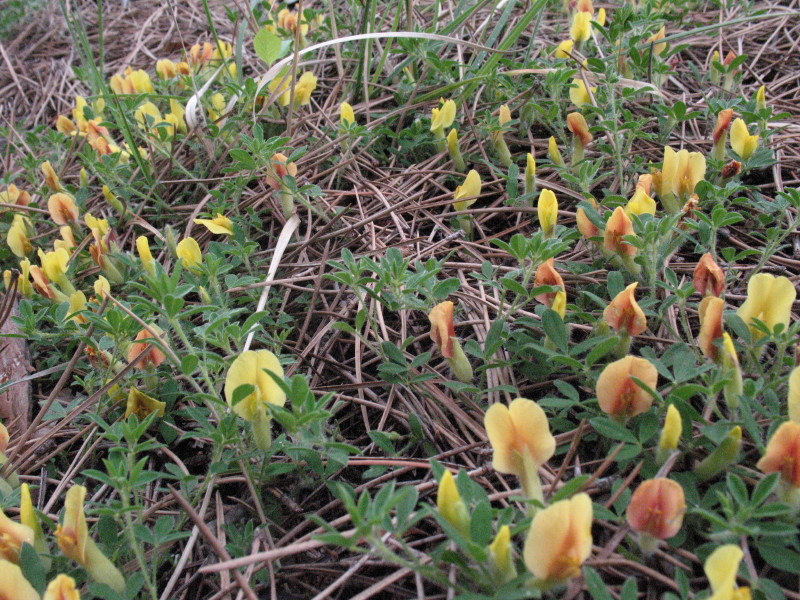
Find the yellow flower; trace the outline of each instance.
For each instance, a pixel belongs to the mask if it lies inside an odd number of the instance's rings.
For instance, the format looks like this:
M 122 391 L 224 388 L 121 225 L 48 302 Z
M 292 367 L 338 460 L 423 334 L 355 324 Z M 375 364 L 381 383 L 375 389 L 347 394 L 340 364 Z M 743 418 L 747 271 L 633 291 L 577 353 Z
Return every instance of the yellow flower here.
M 16 185 L 10 184 L 6 190 L 0 193 L 0 202 L 22 206 L 27 206 L 32 200 L 30 193 L 24 190 L 19 190 Z
M 60 249 L 45 253 L 40 248 L 38 253 L 42 270 L 48 279 L 55 282 L 59 282 L 65 275 L 67 271 L 70 256 L 69 252 L 62 248 L 58 248 Z
M 20 567 L 6 560 L 0 559 L 0 597 L 12 600 L 41 600 L 38 593 L 24 576 Z
M 605 8 L 600 8 L 598 11 L 596 19 L 595 19 L 598 24 L 602 27 L 604 27 L 607 19 L 606 12 Z
M 492 574 L 497 582 L 502 585 L 515 578 L 517 574 L 512 557 L 510 527 L 504 524 L 499 530 L 495 538 L 488 548 L 489 560 Z
M 706 167 L 706 160 L 703 154 L 696 152 L 691 153 L 684 149 L 677 152 L 667 145 L 664 150 L 663 166 L 661 173 L 661 181 L 659 195 L 663 202 L 670 193 L 679 198 L 685 199 L 694 192 L 695 185 L 705 177 Z
M 482 183 L 479 173 L 474 170 L 470 170 L 467 175 L 462 185 L 458 186 L 454 193 L 454 207 L 456 211 L 462 211 L 474 204 L 481 192 Z
M 540 193 L 537 205 L 537 211 L 539 223 L 545 237 L 546 238 L 552 237 L 555 232 L 558 216 L 558 203 L 555 195 L 551 190 L 544 188 Z
M 351 105 L 345 101 L 340 104 L 340 123 L 343 125 L 349 125 L 355 122 L 355 117 L 353 109 Z
M 551 308 L 553 310 L 563 319 L 566 313 L 566 292 L 563 290 L 559 290 L 555 295 Z
M 755 95 L 755 100 L 756 110 L 760 111 L 766 108 L 765 87 L 764 85 L 760 86 Z
M 34 249 L 30 242 L 29 237 L 32 233 L 32 226 L 27 218 L 19 214 L 15 214 L 7 234 L 7 243 L 11 251 L 19 258 L 25 258 Z
M 680 414 L 673 404 L 670 404 L 667 411 L 665 423 L 660 435 L 658 447 L 659 451 L 671 452 L 677 450 L 679 440 L 682 433 L 682 422 Z
M 195 219 L 194 224 L 204 225 L 212 234 L 227 235 L 233 235 L 233 228 L 231 220 L 218 212 L 216 218 L 212 219 Z
M 301 76 L 295 87 L 294 98 L 294 106 L 297 107 L 303 106 L 309 104 L 311 99 L 311 95 L 316 88 L 317 78 L 312 72 L 306 71 Z
M 645 412 L 652 406 L 653 398 L 649 392 L 639 387 L 634 381 L 634 377 L 642 382 L 649 388 L 655 390 L 657 385 L 658 373 L 654 365 L 645 359 L 628 355 L 607 365 L 600 374 L 596 384 L 596 393 L 601 410 L 614 418 L 623 419 L 629 418 Z
M 107 278 L 101 275 L 99 275 L 93 286 L 93 288 L 97 297 L 103 299 L 110 291 L 110 284 Z
M 16 523 L 7 517 L 4 512 L 0 509 L 0 559 L 2 559 L 16 563 L 19 559 L 19 553 L 23 543 L 27 543 L 32 546 L 34 542 L 34 531 L 29 527 L 20 523 Z
M 187 131 L 187 126 L 185 120 L 185 108 L 179 102 L 174 99 L 170 99 L 170 112 L 165 115 L 164 120 L 172 125 L 175 130 L 184 133 Z
M 430 131 L 434 133 L 440 138 L 444 137 L 444 129 L 450 127 L 454 121 L 456 114 L 457 107 L 454 101 L 449 99 L 443 102 L 441 108 L 433 108 L 432 111 Z
M 55 240 L 53 243 L 54 249 L 62 248 L 68 252 L 70 252 L 76 245 L 73 233 L 71 227 L 66 225 L 59 228 L 62 238 L 61 240 Z
M 58 115 L 56 123 L 56 129 L 61 133 L 68 135 L 77 135 L 77 130 L 76 125 L 67 117 L 63 115 Z
M 83 324 L 88 322 L 86 316 L 80 313 L 86 309 L 87 301 L 85 294 L 81 290 L 77 290 L 69 295 L 69 310 L 68 314 L 70 314 L 73 321 L 79 324 Z
M 80 600 L 80 595 L 76 587 L 75 581 L 70 577 L 60 573 L 56 578 L 49 583 L 44 596 L 43 600 Z
M 704 570 L 709 581 L 712 593 L 708 600 L 750 600 L 750 591 L 748 587 L 737 588 L 735 583 L 739 565 L 743 557 L 743 552 L 737 545 L 726 545 L 718 548 L 705 560 Z
M 662 26 L 657 33 L 648 38 L 647 43 L 654 43 L 653 50 L 657 55 L 661 55 L 666 49 L 666 43 L 659 41 L 665 39 L 665 26 Z
M 215 122 L 219 122 L 223 115 L 226 104 L 225 98 L 221 93 L 217 92 L 210 97 L 210 105 L 208 109 L 209 118 Z M 288 98 L 287 103 L 288 105 Z
M 654 215 L 656 210 L 656 203 L 646 192 L 643 188 L 637 187 L 632 197 L 625 207 L 625 210 L 628 215 L 634 214 L 639 215 L 645 214 Z
M 164 416 L 166 403 L 157 400 L 145 394 L 133 386 L 128 395 L 125 416 L 126 420 L 129 415 L 134 414 L 141 420 L 145 419 L 150 414 L 155 412 L 159 418 Z
M 532 153 L 527 153 L 526 157 L 525 180 L 525 193 L 528 195 L 533 194 L 535 190 L 536 162 Z
M 585 12 L 576 12 L 573 19 L 570 31 L 570 36 L 573 41 L 579 44 L 588 40 L 591 36 L 591 25 L 592 15 Z
M 574 47 L 574 43 L 572 39 L 568 39 L 559 43 L 556 49 L 555 57 L 564 59 L 569 58 L 569 53 L 571 53 Z
M 248 421 L 252 421 L 259 414 L 264 414 L 267 403 L 282 407 L 285 403 L 286 396 L 283 390 L 265 370 L 269 371 L 279 377 L 283 377 L 284 372 L 277 357 L 272 353 L 266 350 L 254 351 L 250 350 L 239 355 L 230 366 L 226 377 L 224 389 L 226 400 L 236 414 Z M 255 388 L 249 395 L 234 405 L 233 403 L 235 390 L 242 385 L 251 385 Z
M 183 267 L 194 271 L 198 270 L 202 265 L 202 256 L 200 248 L 196 240 L 191 237 L 187 237 L 177 244 L 176 251 L 177 256 L 181 261 Z
M 34 534 L 34 547 L 39 554 L 48 554 L 48 549 L 44 537 L 40 522 L 34 510 L 29 487 L 27 483 L 23 483 L 20 488 L 20 522 L 32 530 Z
M 740 117 L 734 120 L 730 130 L 730 139 L 731 147 L 742 160 L 747 161 L 753 154 L 758 147 L 759 135 L 750 135 L 746 124 Z
M 511 114 L 508 105 L 505 104 L 500 106 L 498 117 L 498 121 L 500 126 L 502 127 L 511 121 Z
M 119 570 L 103 555 L 89 536 L 83 506 L 87 489 L 79 485 L 73 485 L 66 494 L 63 522 L 57 528 L 55 534 L 58 545 L 64 555 L 82 565 L 93 578 L 100 583 L 104 583 L 121 594 L 125 588 L 125 581 Z
M 737 312 L 738 316 L 749 326 L 754 337 L 761 337 L 761 333 L 756 331 L 753 326 L 753 319 L 760 319 L 771 331 L 778 324 L 788 327 L 791 314 L 792 305 L 796 297 L 796 289 L 790 280 L 783 276 L 778 277 L 765 273 L 753 275 L 748 281 L 747 294 L 747 299 Z
M 135 70 L 126 75 L 131 83 L 135 92 L 140 94 L 147 93 L 154 93 L 154 89 L 149 76 L 144 70 Z
M 470 518 L 467 508 L 461 498 L 456 486 L 455 481 L 451 472 L 446 469 L 439 483 L 437 494 L 437 508 L 440 515 L 458 531 L 461 535 L 467 539 L 470 537 Z
M 800 424 L 800 367 L 796 367 L 790 372 L 788 387 L 788 411 L 790 420 L 799 424 Z
M 552 163 L 560 167 L 564 167 L 565 163 L 563 158 L 561 154 L 554 136 L 550 136 L 548 144 L 548 157 Z
M 586 104 L 591 104 L 591 97 L 584 81 L 580 78 L 574 78 L 571 86 L 569 89 L 569 99 L 579 108 Z M 597 88 L 595 87 L 590 88 L 592 95 L 596 92 Z
M 592 545 L 591 525 L 593 518 L 592 502 L 586 493 L 580 493 L 567 500 L 559 501 L 536 513 L 531 525 L 525 544 L 523 554 L 526 565 L 544 588 L 564 582 L 580 575 L 582 563 L 590 556 Z
M 178 76 L 178 72 L 176 63 L 169 59 L 159 59 L 156 64 L 156 72 L 161 79 L 165 80 L 174 78 Z
M 538 476 L 538 468 L 549 460 L 555 452 L 556 441 L 550 432 L 547 417 L 539 405 L 532 401 L 522 398 L 515 398 L 508 407 L 501 403 L 495 403 L 485 412 L 484 423 L 493 452 L 493 468 L 499 472 L 514 475 L 521 479 L 523 489 L 529 497 L 541 500 L 542 496 Z
M 149 275 L 154 276 L 155 274 L 154 260 L 150 250 L 148 238 L 143 235 L 136 238 L 136 246 L 139 257 L 143 267 Z

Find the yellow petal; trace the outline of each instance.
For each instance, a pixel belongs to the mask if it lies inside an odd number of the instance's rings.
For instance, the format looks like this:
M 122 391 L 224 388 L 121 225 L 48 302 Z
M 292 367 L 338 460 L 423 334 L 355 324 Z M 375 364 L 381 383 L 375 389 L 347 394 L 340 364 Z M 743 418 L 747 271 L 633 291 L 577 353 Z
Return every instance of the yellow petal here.
M 202 264 L 202 255 L 197 241 L 193 237 L 188 237 L 179 242 L 176 248 L 177 257 L 181 260 L 183 266 L 191 270 L 197 270 Z
M 555 439 L 550 432 L 546 415 L 539 405 L 532 401 L 522 398 L 517 398 L 507 407 L 501 403 L 494 404 L 485 412 L 484 423 L 488 437 L 494 451 L 493 466 L 498 472 L 515 475 L 521 477 L 524 473 L 523 454 L 527 453 L 532 462 L 540 466 L 549 460 L 555 452 Z
M 212 233 L 220 235 L 233 235 L 233 227 L 230 219 L 221 214 L 218 213 L 215 219 L 195 219 L 193 223 L 203 225 L 209 229 Z
M 731 600 L 739 564 L 743 556 L 742 550 L 737 545 L 725 545 L 715 550 L 706 560 L 704 570 L 710 583 L 713 594 L 709 600 Z
M 523 554 L 526 565 L 536 578 L 541 581 L 562 582 L 579 575 L 581 566 L 590 554 L 592 545 L 591 526 L 593 517 L 591 500 L 587 494 L 581 493 L 568 500 L 559 501 L 536 513 L 527 537 Z
M 765 304 L 763 314 L 763 320 L 771 328 L 780 323 L 784 325 L 784 330 L 788 327 L 790 319 L 792 306 L 796 298 L 796 289 L 791 281 L 783 275 L 775 278 L 772 284 L 769 295 L 769 301 Z
M 664 426 L 660 435 L 659 446 L 660 449 L 669 451 L 676 450 L 682 431 L 682 423 L 680 414 L 674 405 L 670 404 L 668 408 Z
M 473 204 L 477 199 L 481 192 L 482 183 L 479 173 L 474 170 L 470 170 L 467 175 L 462 185 L 458 186 L 454 193 L 454 208 L 458 211 L 464 210 Z
M 49 583 L 44 596 L 43 600 L 80 600 L 80 596 L 74 580 L 66 575 L 60 573 L 56 578 Z
M 87 547 L 88 531 L 84 511 L 84 502 L 87 488 L 79 485 L 73 485 L 66 494 L 63 522 L 58 527 L 55 534 L 58 545 L 64 555 L 84 566 L 87 562 Z
M 633 214 L 640 215 L 645 214 L 654 215 L 656 210 L 656 202 L 641 188 L 637 187 L 632 197 L 625 207 L 625 211 L 630 215 Z
M 552 235 L 556 226 L 558 215 L 558 203 L 555 195 L 550 189 L 543 189 L 540 193 L 537 206 L 538 218 L 541 228 L 546 235 Z
M 11 600 L 39 600 L 40 598 L 37 592 L 24 576 L 20 567 L 6 560 L 0 559 L 0 591 L 3 598 L 7 598 Z
M 350 124 L 355 122 L 355 117 L 353 109 L 350 104 L 346 102 L 342 102 L 340 105 L 340 124 Z
M 435 109 L 432 112 L 431 131 L 442 131 L 446 128 L 451 126 L 455 119 L 457 106 L 453 100 L 447 100 L 442 104 L 441 108 Z
M 579 12 L 575 13 L 570 31 L 570 38 L 576 42 L 583 42 L 588 40 L 591 36 L 591 23 L 592 15 L 585 12 Z
M 286 396 L 282 389 L 264 369 L 269 371 L 282 378 L 284 373 L 283 369 L 277 357 L 272 353 L 266 350 L 251 351 L 242 352 L 234 361 L 228 371 L 225 382 L 224 391 L 226 400 L 236 413 L 246 420 L 252 421 L 258 411 L 263 412 L 267 403 L 282 407 L 285 403 Z M 253 385 L 255 390 L 247 397 L 233 406 L 234 392 L 240 385 Z

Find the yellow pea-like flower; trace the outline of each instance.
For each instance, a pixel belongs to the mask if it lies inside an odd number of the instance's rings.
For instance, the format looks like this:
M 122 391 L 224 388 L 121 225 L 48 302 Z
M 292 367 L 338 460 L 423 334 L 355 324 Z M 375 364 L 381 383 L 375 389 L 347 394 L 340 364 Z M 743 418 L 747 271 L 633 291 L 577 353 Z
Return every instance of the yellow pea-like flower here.
M 198 243 L 193 237 L 187 237 L 177 244 L 176 251 L 177 256 L 181 261 L 183 267 L 193 271 L 198 271 L 202 265 L 202 254 Z
M 759 135 L 750 135 L 746 123 L 740 118 L 736 118 L 730 128 L 730 138 L 731 148 L 745 161 L 749 159 L 754 153 L 758 147 Z

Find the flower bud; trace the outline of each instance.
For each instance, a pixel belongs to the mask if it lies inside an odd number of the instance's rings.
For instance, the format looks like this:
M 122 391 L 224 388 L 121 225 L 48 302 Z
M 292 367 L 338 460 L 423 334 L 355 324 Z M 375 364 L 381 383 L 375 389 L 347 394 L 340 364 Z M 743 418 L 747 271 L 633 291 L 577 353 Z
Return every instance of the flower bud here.
M 466 506 L 462 500 L 456 486 L 455 481 L 450 471 L 446 471 L 439 483 L 437 495 L 437 507 L 440 515 L 462 535 L 465 539 L 470 540 L 470 525 L 471 519 Z
M 741 445 L 741 426 L 734 426 L 718 446 L 704 459 L 699 463 L 695 469 L 695 474 L 702 480 L 707 480 L 712 478 L 729 467 L 737 461 Z
M 662 464 L 668 459 L 670 454 L 677 450 L 679 441 L 682 431 L 682 422 L 680 414 L 673 404 L 670 404 L 667 410 L 665 422 L 660 435 L 656 458 L 657 463 Z

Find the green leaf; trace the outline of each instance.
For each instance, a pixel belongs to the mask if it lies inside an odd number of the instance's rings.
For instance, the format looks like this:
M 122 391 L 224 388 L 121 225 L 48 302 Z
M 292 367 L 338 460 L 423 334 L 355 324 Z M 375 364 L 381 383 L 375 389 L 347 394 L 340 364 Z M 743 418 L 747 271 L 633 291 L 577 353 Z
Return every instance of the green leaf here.
M 608 590 L 607 586 L 603 581 L 599 574 L 592 567 L 586 567 L 584 570 L 584 578 L 587 589 L 594 600 L 613 600 Z
M 266 28 L 262 28 L 255 36 L 253 41 L 254 49 L 257 55 L 269 66 L 281 58 L 283 45 L 280 37 Z
M 542 325 L 545 332 L 548 337 L 559 350 L 566 351 L 567 347 L 567 332 L 563 321 L 560 315 L 552 309 L 546 309 L 542 315 Z
M 599 417 L 589 421 L 595 431 L 602 436 L 613 440 L 631 443 L 638 445 L 638 441 L 634 435 L 624 426 L 609 419 L 604 417 Z

